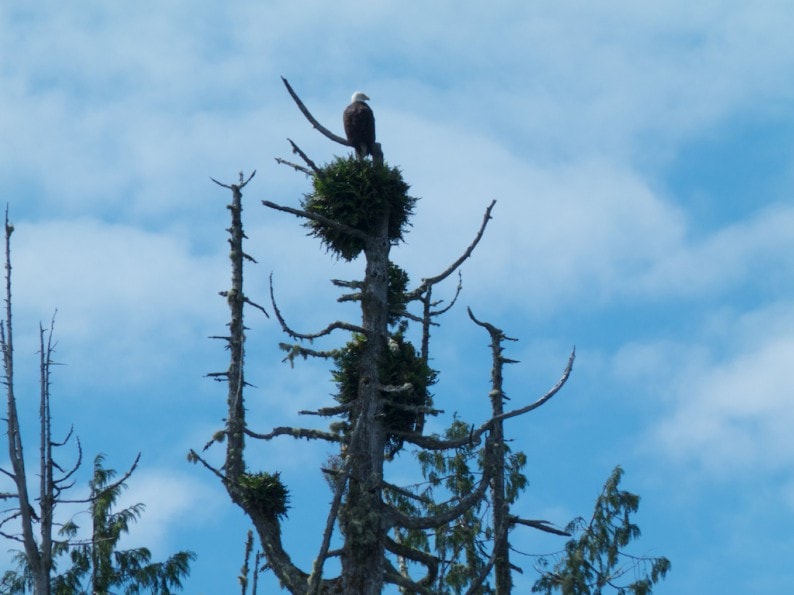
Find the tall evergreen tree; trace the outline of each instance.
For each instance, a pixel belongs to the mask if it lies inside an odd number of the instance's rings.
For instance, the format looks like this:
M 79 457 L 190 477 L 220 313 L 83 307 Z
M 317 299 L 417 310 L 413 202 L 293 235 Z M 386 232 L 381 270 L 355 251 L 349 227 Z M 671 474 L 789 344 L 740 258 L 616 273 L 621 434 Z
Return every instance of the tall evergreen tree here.
M 539 568 L 542 574 L 531 591 L 550 595 L 558 591 L 565 595 L 601 595 L 605 592 L 615 592 L 619 595 L 646 595 L 651 593 L 653 585 L 661 581 L 672 566 L 666 557 L 633 556 L 625 552 L 625 548 L 640 535 L 640 528 L 629 519 L 638 510 L 640 498 L 635 494 L 618 488 L 624 471 L 618 465 L 608 479 L 596 503 L 593 515 L 588 522 L 579 517 L 568 526 L 570 531 L 579 533 L 578 537 L 570 540 L 554 565 L 545 558 L 540 559 Z
M 117 471 L 104 467 L 104 454 L 95 457 L 93 477 L 89 484 L 90 490 L 91 538 L 79 539 L 79 526 L 72 521 L 65 523 L 59 532 L 61 539 L 56 541 L 55 558 L 62 554 L 67 555 L 70 563 L 69 569 L 51 578 L 50 587 L 52 595 L 89 595 L 123 593 L 131 595 L 141 593 L 165 595 L 181 591 L 183 581 L 189 574 L 191 561 L 195 559 L 195 553 L 181 550 L 163 562 L 152 562 L 150 549 L 144 547 L 122 550 L 118 548 L 120 539 L 131 530 L 131 526 L 139 519 L 146 507 L 140 502 L 122 510 L 115 510 L 118 498 L 127 486 L 128 473 L 119 481 L 113 481 Z M 30 580 L 31 574 L 25 556 L 21 554 L 18 558 L 20 572 L 8 571 L 2 583 L 9 595 L 38 592 Z
M 131 530 L 131 525 L 139 519 L 145 508 L 144 503 L 137 503 L 127 508 L 116 510 L 116 503 L 123 490 L 127 488 L 126 482 L 112 482 L 117 472 L 104 467 L 104 454 L 95 457 L 93 479 L 89 482 L 92 525 L 91 539 L 70 548 L 71 570 L 54 578 L 53 592 L 58 595 L 123 592 L 128 594 L 149 593 L 168 595 L 182 590 L 182 582 L 189 574 L 191 561 L 195 559 L 195 554 L 189 551 L 179 551 L 163 562 L 151 562 L 151 551 L 145 547 L 122 550 L 118 548 L 120 539 Z M 73 523 L 67 523 L 60 532 L 72 541 L 76 538 L 79 528 Z
M 14 491 L 0 493 L 0 499 L 15 502 L 0 520 L 0 536 L 22 545 L 23 549 L 14 555 L 18 570 L 7 570 L 0 580 L 1 594 L 69 595 L 82 593 L 101 594 L 112 593 L 112 588 L 123 587 L 126 593 L 157 593 L 165 595 L 181 588 L 181 582 L 189 573 L 189 562 L 196 557 L 192 552 L 179 552 L 163 563 L 152 563 L 150 551 L 145 548 L 121 551 L 117 547 L 120 537 L 129 531 L 131 523 L 138 519 L 144 508 L 141 503 L 115 513 L 113 508 L 128 479 L 137 467 L 138 459 L 120 479 L 112 481 L 116 472 L 103 466 L 104 456 L 96 456 L 89 497 L 81 500 L 67 498 L 66 493 L 74 484 L 74 476 L 82 463 L 82 451 L 79 440 L 75 440 L 77 448 L 76 462 L 69 468 L 57 462 L 54 456 L 55 449 L 64 446 L 73 436 L 71 429 L 64 440 L 54 440 L 52 433 L 52 419 L 50 403 L 51 370 L 54 363 L 53 321 L 47 330 L 40 326 L 39 447 L 38 497 L 34 497 L 28 487 L 28 472 L 25 459 L 14 377 L 14 352 L 12 316 L 11 237 L 14 229 L 5 212 L 5 314 L 0 324 L 0 344 L 6 393 L 6 423 L 11 470 L 0 469 L 3 475 L 13 481 Z M 90 540 L 77 539 L 78 527 L 72 522 L 65 523 L 55 536 L 57 506 L 66 502 L 89 504 L 92 518 L 92 536 Z M 56 575 L 59 558 L 69 555 L 72 565 L 60 575 Z

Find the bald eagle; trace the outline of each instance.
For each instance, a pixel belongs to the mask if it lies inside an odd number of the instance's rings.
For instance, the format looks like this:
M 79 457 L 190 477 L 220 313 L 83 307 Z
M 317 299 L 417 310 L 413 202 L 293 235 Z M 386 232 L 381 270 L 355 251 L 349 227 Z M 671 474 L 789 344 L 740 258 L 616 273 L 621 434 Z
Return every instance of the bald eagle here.
M 374 115 L 370 107 L 365 102 L 370 99 L 364 93 L 357 91 L 352 95 L 351 102 L 343 112 L 343 123 L 347 139 L 355 150 L 358 159 L 362 159 L 368 155 L 372 155 L 375 143 L 375 126 Z

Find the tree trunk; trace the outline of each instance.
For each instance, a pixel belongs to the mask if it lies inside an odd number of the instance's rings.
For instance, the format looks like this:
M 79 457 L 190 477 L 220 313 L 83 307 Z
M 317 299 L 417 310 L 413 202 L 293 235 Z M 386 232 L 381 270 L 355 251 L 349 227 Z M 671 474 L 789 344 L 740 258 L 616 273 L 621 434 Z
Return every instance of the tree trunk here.
M 492 389 L 490 395 L 493 418 L 498 420 L 492 426 L 491 433 L 493 448 L 491 452 L 486 451 L 486 457 L 491 458 L 490 462 L 493 472 L 491 483 L 491 490 L 493 509 L 494 553 L 494 579 L 496 595 L 509 595 L 512 591 L 512 580 L 510 562 L 510 548 L 508 536 L 510 525 L 509 502 L 507 501 L 505 471 L 507 449 L 505 443 L 503 421 L 499 418 L 504 412 L 503 365 L 513 361 L 503 358 L 503 340 L 508 339 L 502 330 L 488 323 L 479 322 L 474 320 L 489 331 L 491 339 L 492 363 Z
M 509 595 L 512 591 L 512 580 L 509 553 L 510 552 L 508 535 L 509 527 L 509 506 L 506 500 L 505 477 L 505 450 L 503 424 L 500 420 L 494 424 L 492 433 L 494 445 L 494 458 L 495 467 L 492 482 L 493 520 L 495 539 L 494 547 L 495 551 L 494 574 L 496 595 Z M 493 411 L 495 417 L 503 412 L 502 395 L 500 391 L 491 398 L 499 404 L 494 403 Z
M 388 318 L 388 260 L 390 245 L 388 237 L 388 212 L 385 212 L 375 235 L 367 243 L 365 251 L 367 261 L 362 300 L 362 325 L 366 332 L 366 340 L 361 359 L 360 379 L 356 412 L 356 422 L 362 416 L 360 427 L 347 451 L 351 466 L 348 490 L 340 517 L 345 538 L 342 559 L 342 579 L 344 592 L 365 595 L 379 595 L 383 589 L 386 528 L 383 521 L 382 481 L 386 435 L 381 416 L 382 404 L 380 385 L 379 363 L 386 347 Z

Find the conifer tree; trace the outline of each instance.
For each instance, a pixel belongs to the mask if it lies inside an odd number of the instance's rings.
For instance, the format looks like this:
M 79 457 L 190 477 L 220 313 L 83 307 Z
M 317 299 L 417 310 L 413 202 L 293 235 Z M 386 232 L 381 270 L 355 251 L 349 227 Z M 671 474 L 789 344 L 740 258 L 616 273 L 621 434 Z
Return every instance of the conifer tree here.
M 409 594 L 452 593 L 508 593 L 512 590 L 509 532 L 520 525 L 567 536 L 567 532 L 546 521 L 518 518 L 510 508 L 527 482 L 521 471 L 526 457 L 509 451 L 506 423 L 543 405 L 558 393 L 572 372 L 573 351 L 558 383 L 542 396 L 510 410 L 501 384 L 503 366 L 514 362 L 503 355 L 506 333 L 469 313 L 472 320 L 491 336 L 492 388 L 482 398 L 491 400 L 491 417 L 473 425 L 456 420 L 443 436 L 424 432 L 426 417 L 441 414 L 431 390 L 438 373 L 429 366 L 431 329 L 459 296 L 460 282 L 454 299 L 445 307 L 432 294 L 471 256 L 487 227 L 495 202 L 487 207 L 478 231 L 459 257 L 445 269 L 411 287 L 410 276 L 390 259 L 391 248 L 403 241 L 417 202 L 399 169 L 388 164 L 377 142 L 371 160 L 353 156 L 339 157 L 320 167 L 290 140 L 304 164 L 278 160 L 311 177 L 312 187 L 298 208 L 262 201 L 267 208 L 296 216 L 329 253 L 344 261 L 361 261 L 361 279 L 331 281 L 344 292 L 337 300 L 359 304 L 358 320 L 337 320 L 314 332 L 295 330 L 280 312 L 271 277 L 271 311 L 291 343 L 281 343 L 290 364 L 301 358 L 323 358 L 333 362 L 334 402 L 319 409 L 299 413 L 330 421 L 325 428 L 275 427 L 266 432 L 249 426 L 246 416 L 245 343 L 245 306 L 268 312 L 245 294 L 243 264 L 256 261 L 244 250 L 242 192 L 255 174 L 231 184 L 216 183 L 232 191 L 230 236 L 231 288 L 223 293 L 230 309 L 229 333 L 214 338 L 225 341 L 231 355 L 228 369 L 208 375 L 228 384 L 225 424 L 203 448 L 226 442 L 224 465 L 217 467 L 193 449 L 188 458 L 203 465 L 218 477 L 234 502 L 248 515 L 258 535 L 264 559 L 283 587 L 293 594 L 348 593 L 376 595 L 390 584 Z M 312 568 L 300 568 L 284 549 L 281 524 L 289 510 L 289 491 L 277 471 L 246 454 L 246 440 L 267 441 L 283 439 L 321 440 L 335 448 L 336 453 L 321 471 L 331 489 L 326 521 Z M 393 459 L 405 450 L 415 452 L 428 483 L 406 486 L 389 483 L 385 471 Z M 312 115 L 285 79 L 286 88 L 312 125 L 331 140 L 349 146 L 349 142 L 326 129 Z M 325 351 L 314 349 L 307 343 L 339 333 L 348 333 L 336 348 Z M 330 559 L 338 559 L 339 573 L 331 577 L 325 566 Z
M 67 491 L 74 486 L 74 477 L 82 463 L 82 451 L 79 440 L 74 438 L 77 453 L 75 463 L 68 467 L 59 463 L 54 456 L 56 449 L 65 445 L 74 437 L 71 429 L 64 440 L 53 439 L 50 400 L 51 370 L 54 365 L 53 319 L 48 329 L 40 327 L 40 382 L 38 399 L 39 421 L 39 446 L 38 495 L 34 496 L 28 485 L 29 474 L 24 455 L 22 434 L 14 375 L 14 355 L 11 280 L 11 238 L 14 228 L 5 213 L 5 315 L 0 325 L 0 347 L 3 357 L 4 382 L 6 389 L 6 422 L 10 468 L 0 470 L 12 483 L 12 491 L 0 492 L 0 499 L 13 503 L 0 520 L 0 536 L 23 547 L 14 556 L 18 568 L 5 571 L 0 580 L 0 593 L 10 595 L 30 593 L 37 595 L 76 595 L 82 593 L 111 593 L 115 587 L 123 587 L 126 593 L 154 593 L 165 595 L 181 588 L 181 580 L 189 574 L 189 562 L 196 556 L 191 552 L 179 552 L 163 563 L 151 563 L 149 551 L 145 548 L 123 551 L 117 549 L 118 541 L 143 511 L 143 503 L 114 513 L 113 507 L 126 482 L 137 467 L 139 457 L 120 479 L 112 481 L 116 471 L 104 468 L 102 454 L 96 458 L 88 498 L 70 499 Z M 65 503 L 88 504 L 92 519 L 92 537 L 86 541 L 78 537 L 78 528 L 72 520 L 59 525 L 57 520 L 58 506 Z M 58 565 L 65 562 L 64 557 L 72 563 L 62 574 L 57 574 Z
M 123 490 L 127 488 L 126 481 L 112 481 L 116 474 L 115 470 L 104 468 L 104 454 L 95 457 L 93 477 L 90 484 L 91 539 L 76 543 L 79 527 L 73 522 L 66 523 L 60 533 L 71 542 L 69 554 L 72 565 L 68 571 L 54 578 L 53 592 L 57 595 L 124 592 L 129 594 L 142 593 L 169 595 L 182 590 L 182 582 L 189 574 L 190 562 L 195 559 L 195 554 L 188 551 L 179 551 L 163 562 L 151 562 L 151 551 L 145 547 L 123 550 L 119 549 L 119 540 L 131 530 L 131 525 L 139 519 L 146 507 L 142 502 L 120 510 L 116 510 L 117 501 Z
M 640 498 L 636 494 L 618 489 L 624 470 L 619 466 L 613 470 L 596 502 L 594 513 L 589 521 L 579 518 L 570 523 L 568 529 L 581 535 L 567 543 L 564 551 L 552 566 L 546 557 L 539 560 L 540 577 L 531 591 L 550 595 L 558 591 L 564 594 L 599 595 L 606 591 L 615 592 L 619 594 L 646 595 L 652 592 L 652 586 L 663 579 L 672 566 L 666 557 L 634 556 L 623 551 L 629 544 L 640 536 L 640 528 L 629 519 L 638 510 Z

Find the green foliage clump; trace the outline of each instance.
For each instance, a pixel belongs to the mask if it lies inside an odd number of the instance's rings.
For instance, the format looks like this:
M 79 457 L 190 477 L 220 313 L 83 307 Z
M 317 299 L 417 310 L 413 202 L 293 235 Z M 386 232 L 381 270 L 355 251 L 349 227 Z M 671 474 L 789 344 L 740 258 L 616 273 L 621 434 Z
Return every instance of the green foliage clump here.
M 289 495 L 288 490 L 281 480 L 278 472 L 272 474 L 265 472 L 251 474 L 245 473 L 240 476 L 239 485 L 242 490 L 242 496 L 244 504 L 259 511 L 273 520 L 285 517 L 288 509 Z
M 406 302 L 406 293 L 409 281 L 408 274 L 398 266 L 389 261 L 388 277 L 388 286 L 389 324 L 394 325 L 399 321 L 405 310 Z
M 478 505 L 466 511 L 455 523 L 438 527 L 434 533 L 434 553 L 444 561 L 441 571 L 443 579 L 436 587 L 444 595 L 467 592 L 473 578 L 484 570 L 487 560 L 483 547 L 494 536 L 486 516 Z M 442 488 L 452 497 L 440 505 L 430 507 L 427 512 L 434 514 L 444 511 L 475 489 L 482 460 L 482 453 L 475 444 L 465 444 L 451 451 L 423 451 L 418 455 L 423 475 L 429 482 L 429 488 L 425 496 L 433 500 L 435 489 Z M 473 428 L 456 417 L 444 434 L 444 439 L 455 440 L 468 437 Z M 487 580 L 476 592 L 484 595 L 494 593 Z
M 494 539 L 494 532 L 490 518 L 490 504 L 482 502 L 466 511 L 456 522 L 437 528 L 433 535 L 432 549 L 422 531 L 413 530 L 407 533 L 406 538 L 428 553 L 432 553 L 443 561 L 439 571 L 439 579 L 434 586 L 438 593 L 445 595 L 458 594 L 468 591 L 474 578 L 486 568 L 488 561 L 487 544 Z M 424 501 L 439 501 L 439 494 L 447 494 L 442 504 L 423 507 L 411 501 L 411 509 L 401 505 L 401 510 L 417 515 L 437 514 L 447 510 L 475 490 L 487 460 L 483 451 L 476 442 L 468 442 L 450 451 L 434 450 L 420 451 L 417 455 L 427 485 L 421 495 Z M 506 485 L 505 497 L 508 503 L 513 504 L 527 484 L 527 479 L 523 472 L 527 459 L 523 452 L 513 453 L 504 443 L 504 474 Z M 444 440 L 460 440 L 471 436 L 474 428 L 459 419 L 456 413 L 453 423 L 443 434 Z M 475 591 L 484 595 L 495 592 L 487 580 Z
M 466 510 L 453 522 L 441 526 L 430 532 L 425 529 L 407 529 L 395 531 L 400 543 L 435 556 L 439 561 L 438 573 L 431 590 L 439 595 L 459 595 L 464 592 L 475 592 L 481 595 L 492 595 L 495 591 L 487 578 L 475 591 L 471 591 L 473 581 L 488 568 L 490 552 L 495 535 L 493 527 L 491 502 L 485 500 Z M 408 488 L 415 496 L 407 496 L 405 491 L 384 490 L 387 500 L 405 514 L 413 516 L 431 516 L 446 512 L 475 490 L 484 470 L 484 465 L 495 463 L 487 460 L 479 440 L 469 440 L 450 450 L 418 450 L 417 455 L 425 482 Z M 527 477 L 522 473 L 528 459 L 522 452 L 513 452 L 504 444 L 504 475 L 506 486 L 505 498 L 509 504 L 514 503 L 527 484 Z M 475 428 L 463 421 L 456 414 L 453 423 L 439 438 L 452 441 L 471 439 Z
M 581 518 L 575 520 L 567 527 L 570 532 L 577 530 L 581 532 L 579 539 L 571 539 L 566 545 L 565 552 L 550 570 L 548 560 L 542 558 L 538 561 L 543 574 L 533 587 L 531 591 L 551 595 L 555 592 L 600 595 L 606 587 L 613 589 L 619 594 L 646 595 L 651 594 L 653 585 L 662 580 L 671 568 L 671 562 L 665 557 L 637 557 L 626 554 L 623 550 L 630 542 L 640 536 L 640 528 L 630 521 L 630 516 L 638 510 L 640 496 L 618 489 L 623 470 L 617 466 L 604 486 L 602 493 L 597 500 L 593 516 L 587 523 Z M 636 579 L 628 585 L 621 585 L 621 579 L 627 574 Z M 629 560 L 625 565 L 621 563 L 623 559 Z
M 436 381 L 437 373 L 426 365 L 411 343 L 405 340 L 401 331 L 391 336 L 388 347 L 383 351 L 383 357 L 379 366 L 380 383 L 385 386 L 397 387 L 406 386 L 405 390 L 384 393 L 383 419 L 386 430 L 406 432 L 416 431 L 421 424 L 424 414 L 410 408 L 429 407 L 433 404 L 429 388 Z M 335 399 L 342 404 L 350 403 L 357 399 L 360 377 L 360 363 L 362 354 L 366 344 L 366 337 L 357 333 L 350 342 L 335 356 L 336 368 L 333 372 L 333 377 L 338 389 Z M 387 456 L 392 457 L 402 448 L 403 440 L 390 432 L 387 436 L 386 447 Z M 350 429 L 349 417 L 347 423 L 334 425 L 334 431 L 345 432 Z
M 370 235 L 374 235 L 384 216 L 388 216 L 388 238 L 394 242 L 401 241 L 417 199 L 407 194 L 409 185 L 404 181 L 399 168 L 391 168 L 384 164 L 376 164 L 368 160 L 359 160 L 354 157 L 340 157 L 323 168 L 313 178 L 313 193 L 306 196 L 302 204 L 304 210 L 345 225 Z M 318 221 L 311 220 L 306 223 L 311 235 L 320 238 L 327 249 L 345 260 L 350 261 L 357 257 L 364 248 L 364 241 Z

